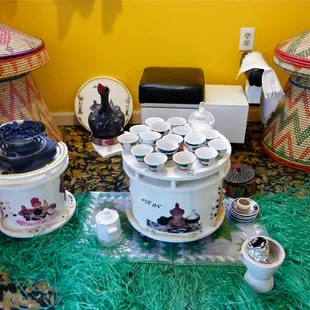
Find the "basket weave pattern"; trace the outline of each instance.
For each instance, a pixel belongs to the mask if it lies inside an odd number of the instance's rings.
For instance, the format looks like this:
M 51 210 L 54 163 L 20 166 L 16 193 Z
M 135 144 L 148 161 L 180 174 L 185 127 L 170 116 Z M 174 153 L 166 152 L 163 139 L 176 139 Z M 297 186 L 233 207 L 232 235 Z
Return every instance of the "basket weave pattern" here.
M 42 121 L 46 125 L 47 135 L 51 138 L 58 142 L 62 140 L 61 136 L 55 123 L 37 89 L 31 74 L 28 74 L 16 79 L 3 82 L 0 81 L 0 124 L 14 120 L 25 119 Z
M 270 121 L 263 135 L 262 146 L 267 155 L 279 162 L 287 166 L 303 171 L 310 172 L 310 85 L 310 77 L 304 78 L 292 75 L 289 80 L 285 88 L 285 96 L 279 104 Z

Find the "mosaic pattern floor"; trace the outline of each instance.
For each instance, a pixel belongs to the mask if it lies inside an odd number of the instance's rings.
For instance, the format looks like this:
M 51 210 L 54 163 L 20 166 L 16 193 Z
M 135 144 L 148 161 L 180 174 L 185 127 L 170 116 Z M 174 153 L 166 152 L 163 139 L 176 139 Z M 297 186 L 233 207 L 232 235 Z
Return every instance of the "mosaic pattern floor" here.
M 104 159 L 99 156 L 94 150 L 90 141 L 90 133 L 80 126 L 60 127 L 65 141 L 69 149 L 70 164 L 65 175 L 65 185 L 68 190 L 74 194 L 92 191 L 128 191 L 129 181 L 122 168 L 122 161 L 121 156 L 116 156 Z M 261 124 L 257 123 L 250 123 L 247 128 L 246 140 L 244 144 L 237 144 L 233 145 L 233 152 L 231 158 L 232 163 L 240 163 L 250 165 L 256 170 L 257 176 L 256 180 L 257 186 L 257 192 L 267 193 L 287 191 L 290 187 L 302 189 L 307 182 L 309 184 L 310 178 L 307 173 L 298 171 L 281 165 L 267 157 L 261 148 L 261 139 L 263 128 Z

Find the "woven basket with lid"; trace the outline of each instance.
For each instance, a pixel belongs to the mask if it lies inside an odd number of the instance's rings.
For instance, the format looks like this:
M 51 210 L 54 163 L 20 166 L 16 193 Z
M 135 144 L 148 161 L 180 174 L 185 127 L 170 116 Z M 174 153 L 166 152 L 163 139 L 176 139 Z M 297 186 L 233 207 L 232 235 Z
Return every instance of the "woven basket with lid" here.
M 275 50 L 274 55 L 274 60 L 277 65 L 282 69 L 291 73 L 295 75 L 304 76 L 310 76 L 310 30 L 308 30 L 299 35 L 295 37 L 278 44 Z
M 61 136 L 54 121 L 37 89 L 34 81 L 30 72 L 42 66 L 48 62 L 48 55 L 43 41 L 37 38 L 30 36 L 5 25 L 0 23 L 0 123 L 5 123 L 10 121 L 23 119 L 36 120 L 43 122 L 46 126 L 48 136 L 57 141 L 61 141 Z
M 310 29 L 297 36 L 278 45 L 275 50 L 275 63 L 282 69 L 292 73 L 285 88 L 285 95 L 272 115 L 263 134 L 262 147 L 266 154 L 273 159 L 282 164 L 303 171 L 310 172 Z
M 232 165 L 228 173 L 224 179 L 224 187 L 227 195 L 231 197 L 237 198 L 242 197 L 248 197 L 254 194 L 256 189 L 255 182 L 255 170 L 251 166 L 247 166 L 239 164 L 234 164 L 236 165 Z
M 42 66 L 48 62 L 49 58 L 43 41 L 37 38 L 25 34 L 3 24 L 0 24 L 0 79 L 3 79 L 15 76 L 32 71 Z

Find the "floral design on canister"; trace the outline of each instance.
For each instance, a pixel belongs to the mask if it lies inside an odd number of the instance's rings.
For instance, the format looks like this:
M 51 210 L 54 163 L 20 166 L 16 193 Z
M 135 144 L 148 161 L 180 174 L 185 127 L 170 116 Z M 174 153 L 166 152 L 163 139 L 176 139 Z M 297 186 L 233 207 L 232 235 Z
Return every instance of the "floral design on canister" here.
M 43 223 L 50 217 L 54 217 L 55 216 L 57 212 L 55 203 L 53 203 L 49 204 L 44 198 L 43 203 L 42 203 L 39 198 L 35 197 L 33 197 L 30 201 L 31 208 L 27 208 L 25 205 L 21 205 L 21 210 L 17 213 L 25 219 L 23 220 L 18 220 L 15 222 L 22 226 L 32 226 Z

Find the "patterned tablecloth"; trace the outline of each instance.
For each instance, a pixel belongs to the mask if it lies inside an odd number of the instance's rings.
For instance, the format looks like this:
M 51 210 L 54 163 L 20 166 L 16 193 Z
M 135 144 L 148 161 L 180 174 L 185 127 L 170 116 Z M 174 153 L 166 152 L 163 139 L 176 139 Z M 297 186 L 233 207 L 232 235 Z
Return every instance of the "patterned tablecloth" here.
M 89 204 L 90 212 L 87 225 L 85 225 L 86 234 L 95 235 L 95 215 L 100 211 L 107 207 L 118 211 L 123 232 L 123 239 L 117 246 L 111 247 L 102 246 L 102 254 L 116 257 L 125 256 L 134 261 L 164 262 L 168 263 L 187 264 L 242 264 L 239 254 L 242 244 L 248 237 L 260 234 L 263 235 L 268 235 L 264 227 L 259 220 L 259 216 L 252 223 L 239 223 L 229 218 L 228 213 L 220 228 L 213 234 L 198 241 L 186 243 L 168 243 L 141 237 L 140 233 L 134 229 L 128 221 L 125 210 L 130 198 L 129 193 L 122 193 L 92 192 L 90 195 L 90 202 Z M 225 201 L 226 207 L 231 202 L 227 199 Z

